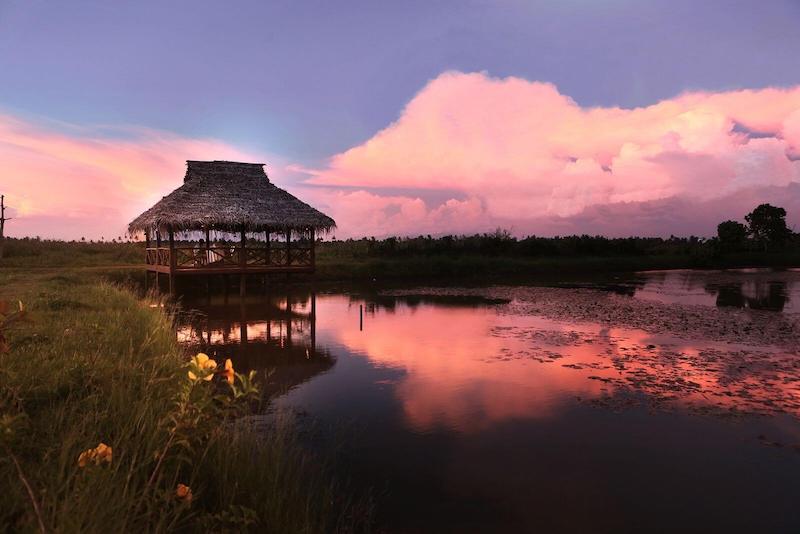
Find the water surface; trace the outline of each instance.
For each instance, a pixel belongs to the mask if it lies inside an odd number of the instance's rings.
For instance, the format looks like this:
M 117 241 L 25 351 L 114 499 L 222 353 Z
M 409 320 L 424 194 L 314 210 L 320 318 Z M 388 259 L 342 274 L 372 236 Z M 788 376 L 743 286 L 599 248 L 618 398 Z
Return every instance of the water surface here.
M 238 368 L 269 370 L 269 392 L 276 397 L 272 409 L 291 409 L 308 429 L 309 446 L 336 451 L 336 468 L 360 489 L 370 488 L 376 499 L 379 523 L 390 532 L 726 530 L 798 531 L 800 489 L 800 353 L 793 341 L 800 272 L 700 272 L 683 271 L 645 274 L 562 288 L 430 288 L 276 292 L 243 304 L 235 302 L 198 305 L 199 314 L 186 322 L 177 335 L 186 344 L 233 358 Z M 703 329 L 689 324 L 702 316 Z

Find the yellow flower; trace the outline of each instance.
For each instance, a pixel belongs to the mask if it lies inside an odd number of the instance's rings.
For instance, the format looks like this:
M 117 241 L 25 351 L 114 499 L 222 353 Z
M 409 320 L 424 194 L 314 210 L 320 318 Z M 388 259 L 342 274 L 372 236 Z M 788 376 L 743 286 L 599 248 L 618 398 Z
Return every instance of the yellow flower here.
M 210 370 L 214 370 L 217 366 L 217 362 L 208 357 L 205 353 L 200 353 L 196 355 L 195 360 L 196 365 L 201 369 Z
M 82 468 L 93 462 L 96 466 L 105 463 L 111 464 L 112 460 L 112 448 L 104 443 L 100 442 L 97 447 L 83 451 L 79 456 L 78 461 L 78 465 Z
M 233 385 L 234 381 L 235 371 L 231 359 L 227 358 L 225 362 L 224 369 L 220 374 L 227 380 L 230 385 Z
M 190 380 L 195 381 L 201 379 L 209 382 L 213 377 L 213 373 L 217 366 L 217 362 L 203 353 L 199 353 L 189 362 L 190 369 L 187 373 Z
M 176 495 L 177 499 L 185 503 L 191 503 L 193 496 L 191 488 L 189 486 L 179 483 L 176 489 Z

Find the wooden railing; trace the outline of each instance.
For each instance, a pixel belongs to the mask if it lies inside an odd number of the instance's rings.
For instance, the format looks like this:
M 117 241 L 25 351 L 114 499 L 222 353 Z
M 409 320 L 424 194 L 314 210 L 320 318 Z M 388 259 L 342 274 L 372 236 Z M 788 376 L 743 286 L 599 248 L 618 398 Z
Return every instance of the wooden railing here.
M 160 248 L 146 248 L 146 265 L 152 265 L 169 266 L 170 264 L 169 260 L 170 256 L 170 252 L 169 248 Z
M 176 270 L 240 268 L 246 269 L 251 268 L 278 267 L 296 267 L 313 266 L 314 255 L 310 246 L 303 246 L 292 242 L 290 247 L 251 248 L 234 246 L 224 247 L 174 247 L 175 261 L 174 266 Z M 146 265 L 171 267 L 171 249 L 167 247 L 146 248 Z M 241 260 L 244 253 L 244 261 Z

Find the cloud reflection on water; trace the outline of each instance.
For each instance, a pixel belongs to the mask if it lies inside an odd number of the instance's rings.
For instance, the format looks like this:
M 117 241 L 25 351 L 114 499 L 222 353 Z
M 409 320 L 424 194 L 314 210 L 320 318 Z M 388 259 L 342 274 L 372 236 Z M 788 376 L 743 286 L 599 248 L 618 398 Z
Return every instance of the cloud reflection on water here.
M 334 369 L 337 355 L 366 359 L 374 369 L 388 368 L 400 372 L 390 382 L 377 372 L 373 382 L 391 386 L 407 425 L 417 432 L 429 432 L 441 428 L 461 432 L 479 432 L 504 421 L 555 417 L 579 403 L 615 410 L 636 407 L 730 416 L 786 412 L 800 417 L 800 371 L 795 362 L 797 354 L 776 348 L 706 340 L 687 340 L 668 334 L 587 321 L 575 322 L 519 313 L 520 306 L 500 304 L 500 298 L 480 305 L 480 298 L 455 302 L 419 297 L 362 299 L 342 294 L 306 294 L 272 298 L 258 305 L 212 306 L 177 330 L 179 340 L 195 348 L 233 357 L 238 368 L 270 369 L 275 393 L 283 392 Z M 365 306 L 364 330 L 359 329 L 359 305 Z M 352 380 L 343 370 L 340 380 Z
M 654 335 L 641 330 L 616 328 L 596 323 L 571 323 L 530 316 L 499 314 L 492 307 L 470 308 L 445 308 L 429 304 L 413 306 L 395 305 L 391 313 L 379 309 L 366 320 L 364 333 L 357 330 L 346 314 L 335 312 L 344 305 L 345 297 L 330 297 L 321 308 L 328 329 L 347 350 L 366 356 L 374 365 L 401 369 L 404 374 L 394 388 L 410 426 L 419 431 L 428 431 L 440 426 L 464 432 L 477 431 L 505 420 L 556 416 L 570 403 L 585 402 L 617 410 L 632 405 L 658 409 L 676 409 L 727 416 L 748 413 L 770 414 L 785 411 L 800 416 L 800 393 L 795 355 L 774 348 L 679 339 L 668 335 Z

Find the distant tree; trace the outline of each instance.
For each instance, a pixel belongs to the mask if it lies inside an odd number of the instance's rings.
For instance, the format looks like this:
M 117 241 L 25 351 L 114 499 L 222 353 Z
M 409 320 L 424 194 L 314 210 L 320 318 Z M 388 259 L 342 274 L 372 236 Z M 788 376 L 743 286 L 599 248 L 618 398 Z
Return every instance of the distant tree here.
M 749 231 L 755 240 L 763 246 L 764 250 L 781 248 L 792 234 L 786 224 L 786 210 L 780 207 L 776 207 L 769 204 L 761 204 L 750 213 L 744 217 L 749 226 Z
M 728 220 L 719 224 L 717 228 L 717 234 L 721 250 L 730 251 L 740 250 L 744 247 L 748 234 L 748 228 L 743 224 L 732 220 Z

